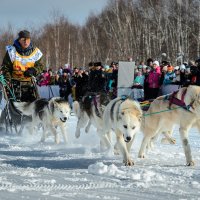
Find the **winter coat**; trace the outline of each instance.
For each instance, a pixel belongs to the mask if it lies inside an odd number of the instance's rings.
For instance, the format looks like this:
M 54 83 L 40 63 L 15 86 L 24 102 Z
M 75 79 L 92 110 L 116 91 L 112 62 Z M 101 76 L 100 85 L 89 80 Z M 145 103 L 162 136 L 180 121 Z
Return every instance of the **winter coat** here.
M 13 77 L 13 66 L 14 62 L 12 61 L 11 60 L 10 56 L 8 52 L 9 51 L 7 51 L 2 63 L 2 70 L 4 77 L 5 75 L 6 80 L 10 82 Z M 32 45 L 32 42 L 27 49 L 22 49 L 18 41 L 19 40 L 15 40 L 13 46 L 16 50 L 17 53 L 21 56 L 30 56 L 36 49 L 36 47 Z M 43 69 L 44 69 L 44 65 L 42 63 L 42 56 L 40 59 L 34 62 L 34 66 L 33 67 L 35 72 L 36 72 L 35 76 L 36 76 L 42 73 Z
M 165 85 L 169 84 L 173 84 L 173 80 L 177 77 L 176 76 L 175 72 L 167 72 L 164 77 L 163 84 Z
M 68 99 L 69 94 L 73 93 L 72 92 L 72 87 L 68 78 L 69 77 L 62 76 L 60 78 L 59 76 L 58 83 L 60 89 L 59 93 L 60 91 L 60 97 L 64 97 L 67 101 Z
M 148 87 L 151 88 L 159 88 L 160 86 L 159 82 L 160 78 L 160 73 L 159 73 L 154 70 L 152 70 L 149 74 L 147 78 Z
M 45 86 L 49 85 L 50 81 L 50 77 L 51 78 L 49 73 L 47 72 L 45 72 L 45 73 L 41 75 L 40 80 L 41 81 L 37 84 L 40 86 Z
M 91 93 L 92 92 L 100 92 L 105 90 L 105 77 L 102 71 L 103 70 L 92 70 L 89 75 L 89 80 L 88 87 Z
M 88 78 L 89 78 L 87 74 L 83 73 L 81 74 L 83 75 L 78 75 L 73 77 L 73 81 L 75 82 L 76 87 L 75 91 L 76 89 L 76 100 L 79 100 L 84 96 L 88 89 Z

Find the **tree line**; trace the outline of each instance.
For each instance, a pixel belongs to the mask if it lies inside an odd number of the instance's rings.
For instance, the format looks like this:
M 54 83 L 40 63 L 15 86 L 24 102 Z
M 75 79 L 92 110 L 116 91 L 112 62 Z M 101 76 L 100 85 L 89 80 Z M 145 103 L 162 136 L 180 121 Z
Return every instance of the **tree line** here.
M 108 64 L 112 61 L 125 60 L 130 56 L 136 61 L 146 60 L 147 58 L 160 59 L 165 59 L 170 60 L 174 65 L 177 61 L 177 58 L 182 56 L 185 61 L 199 57 L 200 51 L 200 1 L 194 0 L 110 0 L 100 14 L 90 14 L 86 22 L 83 26 L 72 24 L 66 17 L 55 12 L 52 16 L 51 22 L 46 24 L 39 28 L 31 28 L 32 38 L 35 44 L 40 48 L 43 53 L 46 66 L 56 70 L 65 63 L 69 63 L 73 66 L 87 66 L 90 61 L 100 61 Z M 0 29 L 0 61 L 2 61 L 5 51 L 5 45 L 12 44 L 17 34 L 13 31 L 12 26 L 8 25 L 7 29 Z

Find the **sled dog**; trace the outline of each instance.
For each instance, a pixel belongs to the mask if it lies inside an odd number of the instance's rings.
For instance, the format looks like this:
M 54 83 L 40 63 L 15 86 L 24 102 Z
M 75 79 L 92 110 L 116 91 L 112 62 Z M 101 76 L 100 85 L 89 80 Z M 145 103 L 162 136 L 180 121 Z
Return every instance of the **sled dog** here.
M 108 96 L 104 93 L 98 93 L 100 94 L 94 93 L 87 93 L 82 99 L 81 101 L 74 101 L 73 106 L 73 110 L 78 119 L 75 134 L 76 138 L 80 138 L 80 130 L 85 127 L 85 132 L 87 133 L 88 132 L 91 125 L 93 125 L 97 130 L 98 135 L 100 138 L 101 143 L 100 146 L 103 150 L 104 147 L 110 147 L 110 144 L 107 143 L 108 140 L 104 138 L 109 136 L 107 135 L 102 134 L 103 128 L 102 130 L 103 124 L 102 118 L 105 107 L 109 102 L 110 100 Z
M 178 92 L 173 94 L 158 97 L 151 103 L 150 107 L 146 113 L 142 125 L 142 129 L 144 136 L 140 149 L 138 157 L 143 158 L 145 157 L 145 151 L 147 146 L 152 138 L 156 137 L 162 132 L 166 132 L 165 137 L 171 136 L 166 131 L 173 130 L 173 125 L 178 125 L 180 126 L 179 130 L 186 159 L 186 164 L 189 166 L 194 165 L 194 162 L 192 158 L 190 146 L 188 138 L 188 132 L 192 126 L 196 126 L 200 130 L 199 126 L 200 114 L 200 87 L 192 85 L 191 86 L 182 88 L 177 91 Z M 174 103 L 173 104 L 174 100 L 181 102 L 181 106 Z
M 41 123 L 44 130 L 43 131 L 43 135 L 41 139 L 42 142 L 44 142 L 46 138 L 47 133 L 50 132 L 55 136 L 55 141 L 58 145 L 59 141 L 60 143 L 59 138 L 56 129 L 56 127 L 60 127 L 61 131 L 62 134 L 65 142 L 67 142 L 67 137 L 65 128 L 66 122 L 66 120 L 68 120 L 70 113 L 70 107 L 68 103 L 61 98 L 59 97 L 54 97 L 49 100 L 43 98 L 41 99 L 36 100 L 30 103 L 28 102 L 14 102 L 14 106 L 24 115 L 33 117 L 32 118 L 32 120 L 30 130 L 31 135 L 34 131 L 34 127 L 37 127 Z
M 130 150 L 136 134 L 140 129 L 142 118 L 142 111 L 140 107 L 139 103 L 131 99 L 118 97 L 118 98 L 112 100 L 106 107 L 103 114 L 103 134 L 108 132 L 109 131 L 113 130 L 115 132 L 116 136 L 116 148 L 119 149 L 123 157 L 123 161 L 125 165 L 130 166 L 134 164 L 130 156 Z

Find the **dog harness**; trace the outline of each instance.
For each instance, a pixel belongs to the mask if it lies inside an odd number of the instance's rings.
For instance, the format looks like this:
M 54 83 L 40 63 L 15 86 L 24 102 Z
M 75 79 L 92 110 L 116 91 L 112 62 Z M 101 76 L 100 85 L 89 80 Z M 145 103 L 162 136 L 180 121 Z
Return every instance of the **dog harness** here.
M 165 100 L 169 100 L 169 109 L 171 109 L 172 104 L 179 106 L 187 110 L 188 112 L 191 106 L 192 108 L 193 101 L 191 104 L 187 105 L 185 104 L 184 99 L 187 92 L 187 88 L 186 87 L 181 96 L 181 99 L 179 99 L 176 97 L 178 92 L 178 91 L 173 92 L 171 95 L 169 95 L 165 96 Z
M 118 103 L 120 101 L 121 101 L 118 107 L 118 109 L 117 113 L 119 113 L 120 104 L 125 101 L 128 97 L 129 96 L 124 95 L 122 96 L 121 97 L 121 98 L 115 101 L 111 107 L 111 109 L 110 116 L 112 121 L 114 121 L 114 113 L 113 115 L 114 111 L 114 108 L 117 102 Z M 119 120 L 119 116 L 117 114 L 117 120 Z

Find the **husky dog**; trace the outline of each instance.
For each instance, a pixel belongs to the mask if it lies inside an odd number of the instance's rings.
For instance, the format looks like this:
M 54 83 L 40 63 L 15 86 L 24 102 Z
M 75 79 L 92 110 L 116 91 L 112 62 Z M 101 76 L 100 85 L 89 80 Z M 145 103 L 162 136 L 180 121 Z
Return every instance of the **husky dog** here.
M 127 98 L 122 98 L 118 97 L 118 98 L 112 100 L 106 107 L 103 114 L 103 134 L 107 133 L 107 132 L 112 130 L 115 132 L 116 136 L 116 142 L 117 140 L 116 146 L 120 151 L 123 157 L 123 162 L 124 162 L 126 166 L 130 166 L 134 164 L 130 157 L 130 149 L 135 137 L 135 135 L 140 129 L 142 118 L 142 111 L 138 102 L 132 100 Z
M 65 129 L 66 120 L 69 118 L 70 112 L 70 107 L 68 103 L 61 98 L 59 97 L 54 97 L 49 100 L 45 99 L 39 99 L 34 101 L 30 103 L 26 102 L 14 102 L 14 106 L 24 115 L 33 117 L 32 118 L 32 120 L 30 129 L 30 133 L 33 133 L 34 129 L 34 127 L 39 126 L 37 125 L 42 124 L 43 128 L 44 128 L 43 135 L 41 139 L 42 142 L 44 142 L 48 131 L 50 131 L 55 137 L 55 141 L 58 145 L 59 141 L 60 143 L 58 135 L 56 131 L 56 126 L 60 127 L 63 137 L 65 142 L 67 142 L 67 137 Z
M 192 158 L 191 151 L 188 138 L 188 133 L 191 127 L 196 126 L 200 131 L 200 87 L 191 85 L 190 87 L 184 88 L 179 89 L 175 95 L 171 96 L 170 100 L 165 97 L 167 96 L 162 96 L 157 98 L 151 103 L 150 107 L 145 115 L 149 115 L 150 116 L 145 116 L 143 122 L 142 129 L 144 136 L 140 149 L 138 157 L 143 158 L 145 157 L 145 151 L 147 146 L 152 138 L 156 137 L 162 132 L 166 132 L 166 136 L 170 138 L 170 134 L 167 134 L 167 131 L 172 130 L 174 125 L 178 125 L 180 126 L 179 130 L 185 154 L 186 160 L 186 165 L 191 166 L 195 164 Z M 171 101 L 172 100 L 181 101 L 182 106 L 178 106 Z
M 80 136 L 80 129 L 85 127 L 86 125 L 85 132 L 88 132 L 91 125 L 93 125 L 96 129 L 97 127 L 97 132 L 100 138 L 101 142 L 101 147 L 103 151 L 104 146 L 102 145 L 106 145 L 107 147 L 111 147 L 110 146 L 107 142 L 108 140 L 104 138 L 108 136 L 107 134 L 106 136 L 101 133 L 103 130 L 103 123 L 102 118 L 105 107 L 109 102 L 110 100 L 108 96 L 104 93 L 87 93 L 82 99 L 80 102 L 76 101 L 73 104 L 73 108 L 74 112 L 78 119 L 76 129 L 75 135 L 78 139 Z

